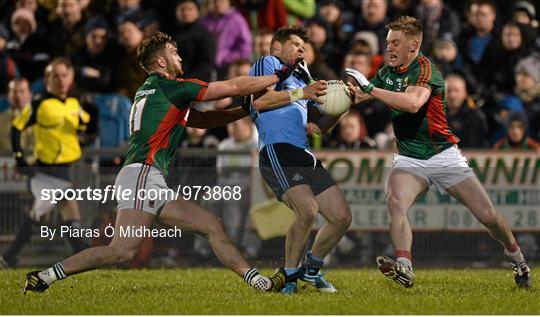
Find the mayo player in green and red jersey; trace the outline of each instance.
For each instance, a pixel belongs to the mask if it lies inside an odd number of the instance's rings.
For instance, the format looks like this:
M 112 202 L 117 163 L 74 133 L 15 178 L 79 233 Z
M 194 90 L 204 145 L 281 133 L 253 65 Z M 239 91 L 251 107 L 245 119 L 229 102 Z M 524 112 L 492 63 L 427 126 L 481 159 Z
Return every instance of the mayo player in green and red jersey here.
M 379 70 L 375 78 L 370 82 L 360 73 L 353 69 L 346 69 L 347 75 L 351 76 L 358 86 L 349 85 L 355 91 L 355 103 L 359 103 L 375 98 L 387 104 L 390 108 L 393 127 L 397 140 L 398 152 L 395 156 L 386 183 L 386 202 L 390 217 L 390 233 L 395 252 L 395 260 L 386 256 L 377 256 L 377 264 L 382 273 L 389 278 L 406 287 L 412 287 L 414 280 L 411 251 L 412 239 L 412 230 L 407 215 L 408 210 L 419 196 L 426 192 L 432 182 L 442 194 L 449 194 L 466 206 L 479 221 L 488 229 L 491 236 L 504 246 L 504 254 L 513 270 L 516 284 L 521 287 L 531 287 L 530 270 L 506 220 L 495 209 L 489 196 L 456 145 L 459 140 L 448 127 L 446 113 L 445 86 L 444 81 L 439 71 L 420 51 L 422 39 L 422 25 L 416 18 L 404 16 L 386 26 L 389 30 L 387 37 L 387 58 L 388 64 Z
M 91 248 L 77 254 L 42 271 L 33 271 L 26 275 L 25 291 L 43 292 L 54 282 L 72 275 L 100 267 L 131 261 L 145 236 L 122 236 L 122 231 L 152 228 L 155 219 L 166 225 L 199 233 L 207 237 L 216 255 L 222 263 L 244 279 L 246 283 L 261 291 L 281 288 L 281 281 L 267 278 L 251 268 L 225 232 L 222 221 L 212 213 L 193 202 L 168 195 L 161 195 L 152 200 L 144 193 L 164 193 L 168 190 L 164 177 L 168 172 L 170 161 L 184 134 L 185 127 L 209 128 L 224 125 L 247 115 L 246 111 L 239 107 L 231 110 L 202 112 L 189 108 L 193 102 L 214 100 L 229 97 L 253 94 L 288 78 L 299 63 L 300 59 L 284 65 L 271 76 L 244 76 L 224 81 L 208 83 L 193 79 L 176 79 L 183 74 L 181 59 L 178 54 L 175 42 L 167 35 L 159 32 L 142 43 L 138 49 L 138 56 L 141 67 L 150 74 L 136 94 L 131 113 L 129 147 L 124 166 L 117 176 L 115 185 L 121 192 L 118 203 L 115 233 L 110 245 Z

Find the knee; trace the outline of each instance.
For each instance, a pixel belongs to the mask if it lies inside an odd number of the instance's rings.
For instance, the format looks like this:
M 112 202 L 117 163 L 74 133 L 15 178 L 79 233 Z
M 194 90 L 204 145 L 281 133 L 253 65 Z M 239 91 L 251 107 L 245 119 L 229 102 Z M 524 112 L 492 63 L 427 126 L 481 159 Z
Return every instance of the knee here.
M 216 216 L 212 216 L 211 218 L 207 220 L 206 230 L 203 233 L 210 235 L 226 235 L 226 228 L 224 223 L 222 219 Z
M 500 223 L 500 217 L 495 210 L 490 208 L 491 209 L 486 209 L 482 214 L 484 215 L 480 217 L 477 219 L 486 227 L 490 229 L 493 228 L 498 227 Z
M 312 225 L 315 220 L 318 213 L 318 205 L 315 199 L 312 199 L 306 203 L 300 208 L 297 209 L 297 221 L 303 224 L 308 225 Z
M 347 208 L 344 213 L 340 216 L 340 222 L 342 229 L 347 230 L 350 226 L 352 222 L 352 216 L 351 212 L 349 208 Z
M 139 248 L 132 248 L 120 247 L 116 245 L 109 245 L 108 248 L 110 249 L 113 259 L 113 263 L 117 264 L 131 262 L 135 257 L 137 253 L 138 249 Z
M 332 225 L 337 228 L 341 231 L 345 231 L 350 227 L 352 220 L 352 216 L 351 212 L 349 208 L 345 208 L 336 212 Z

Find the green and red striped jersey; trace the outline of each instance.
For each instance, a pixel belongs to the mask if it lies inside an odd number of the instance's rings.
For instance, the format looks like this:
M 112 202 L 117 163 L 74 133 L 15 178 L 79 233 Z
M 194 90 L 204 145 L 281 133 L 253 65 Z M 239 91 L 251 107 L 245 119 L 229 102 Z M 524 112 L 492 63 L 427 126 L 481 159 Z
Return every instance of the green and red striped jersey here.
M 195 79 L 174 79 L 158 73 L 152 73 L 136 93 L 130 116 L 130 128 L 129 147 L 124 165 L 135 163 L 141 163 L 155 166 L 163 173 L 167 175 L 171 159 L 178 145 L 183 138 L 192 102 L 201 101 L 209 84 Z
M 377 87 L 394 92 L 404 92 L 408 86 L 420 86 L 430 89 L 431 94 L 428 100 L 417 113 L 411 113 L 391 108 L 391 116 L 394 132 L 396 136 L 399 154 L 419 159 L 427 159 L 458 143 L 459 139 L 454 135 L 447 123 L 444 79 L 439 71 L 431 61 L 420 53 L 416 59 L 406 68 L 398 70 L 389 66 L 385 66 L 379 70 L 371 82 Z

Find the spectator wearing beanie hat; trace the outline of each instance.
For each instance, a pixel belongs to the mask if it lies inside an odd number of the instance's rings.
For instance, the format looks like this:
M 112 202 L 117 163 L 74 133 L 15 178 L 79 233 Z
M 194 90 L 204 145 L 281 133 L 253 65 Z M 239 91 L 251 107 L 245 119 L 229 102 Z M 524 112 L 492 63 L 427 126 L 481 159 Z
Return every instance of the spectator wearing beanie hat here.
M 523 113 L 518 112 L 510 113 L 507 123 L 507 127 L 506 136 L 494 144 L 493 149 L 504 150 L 511 150 L 515 149 L 530 150 L 535 150 L 540 152 L 540 143 L 537 142 L 529 137 L 527 132 L 527 121 Z
M 105 93 L 114 91 L 114 79 L 113 77 L 116 60 L 111 58 L 111 56 L 117 56 L 118 52 L 118 48 L 109 36 L 110 30 L 105 18 L 97 16 L 90 19 L 86 24 L 84 29 L 85 33 L 85 46 L 74 55 L 73 60 L 78 86 L 82 91 Z
M 517 96 L 522 102 L 526 115 L 529 119 L 530 135 L 536 139 L 540 139 L 540 55 L 537 53 L 520 60 L 515 67 L 515 82 L 516 80 L 515 92 Z
M 42 77 L 44 69 L 50 59 L 50 52 L 48 42 L 44 35 L 36 32 L 37 26 L 33 12 L 29 9 L 19 8 L 11 15 L 11 28 L 13 32 L 13 36 L 6 46 L 7 50 L 19 69 L 22 77 L 26 78 L 31 82 Z
M 527 1 L 518 1 L 514 4 L 513 9 L 512 20 L 518 23 L 529 25 L 534 28 L 538 27 L 538 22 L 536 19 L 536 10 L 533 4 Z

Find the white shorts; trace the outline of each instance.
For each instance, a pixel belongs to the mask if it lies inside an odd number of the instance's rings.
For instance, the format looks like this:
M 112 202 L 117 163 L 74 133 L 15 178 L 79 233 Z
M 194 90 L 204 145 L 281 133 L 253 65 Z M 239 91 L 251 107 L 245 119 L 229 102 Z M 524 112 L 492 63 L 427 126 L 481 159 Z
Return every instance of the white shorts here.
M 400 169 L 405 170 L 425 179 L 429 185 L 434 184 L 441 194 L 448 195 L 446 189 L 461 182 L 466 179 L 475 175 L 473 170 L 469 166 L 466 158 L 461 153 L 457 146 L 453 146 L 427 160 L 417 159 L 397 154 L 393 156 L 392 169 Z
M 160 209 L 168 202 L 175 200 L 175 193 L 167 187 L 164 177 L 161 171 L 154 167 L 149 165 L 138 163 L 134 163 L 123 167 L 117 176 L 115 182 L 115 190 L 121 194 L 117 196 L 117 210 L 134 209 L 145 211 L 150 213 L 156 215 Z
M 37 221 L 45 214 L 50 211 L 53 210 L 56 205 L 53 201 L 55 200 L 53 196 L 54 195 L 50 195 L 50 200 L 44 199 L 43 200 L 42 191 L 46 189 L 51 190 L 65 190 L 71 188 L 72 184 L 68 181 L 41 172 L 37 172 L 30 180 L 30 189 L 32 194 L 34 198 L 34 202 L 30 214 L 31 218 Z

